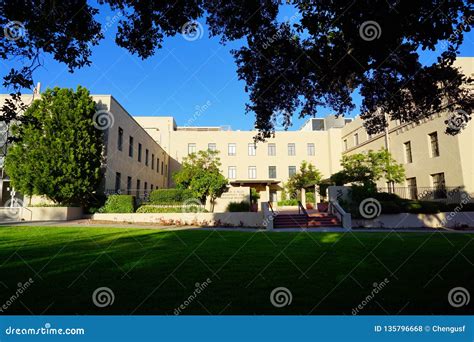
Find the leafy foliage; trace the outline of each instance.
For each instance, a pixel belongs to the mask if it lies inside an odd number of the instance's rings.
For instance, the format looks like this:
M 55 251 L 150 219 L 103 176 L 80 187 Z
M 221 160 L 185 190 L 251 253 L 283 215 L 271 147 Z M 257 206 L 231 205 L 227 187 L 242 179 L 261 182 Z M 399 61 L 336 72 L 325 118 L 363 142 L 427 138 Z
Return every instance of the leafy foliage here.
M 366 154 L 361 153 L 350 155 L 344 155 L 341 161 L 343 169 L 331 176 L 331 180 L 337 185 L 343 185 L 350 183 L 362 184 L 367 187 L 369 186 L 375 189 L 375 182 L 383 178 L 388 182 L 399 183 L 403 182 L 405 177 L 405 173 L 403 165 L 396 162 L 396 161 L 391 155 L 389 151 L 385 149 L 382 149 L 378 151 L 370 151 Z
M 94 127 L 93 116 L 96 110 L 94 102 L 85 88 L 79 87 L 75 90 L 55 88 L 44 92 L 40 100 L 34 101 L 24 114 L 26 121 L 13 127 L 13 134 L 17 141 L 9 150 L 5 162 L 5 167 L 14 187 L 25 195 L 43 195 L 57 203 L 68 205 L 85 205 L 92 200 L 102 178 L 101 168 L 103 145 L 103 132 Z M 32 118 L 36 123 L 28 122 Z
M 107 199 L 104 207 L 100 208 L 99 212 L 104 213 L 135 213 L 135 197 L 130 195 L 110 195 Z
M 192 199 L 193 195 L 192 191 L 185 189 L 156 189 L 151 192 L 150 197 L 150 202 L 156 204 L 180 204 L 187 200 Z
M 218 155 L 218 151 L 206 150 L 208 151 L 199 151 L 196 153 L 192 153 L 183 159 L 181 170 L 174 174 L 173 178 L 177 187 L 181 189 L 188 189 L 192 191 L 193 195 L 203 203 L 205 203 L 207 198 L 210 198 L 212 205 L 216 199 L 226 191 L 228 182 L 226 178 L 221 174 L 220 169 L 221 164 Z
M 222 42 L 245 39 L 245 46 L 234 51 L 239 78 L 245 81 L 250 100 L 247 111 L 256 113 L 256 126 L 260 131 L 258 138 L 263 139 L 271 135 L 274 129 L 275 114 L 283 111 L 288 126 L 292 115 L 316 115 L 319 107 L 327 107 L 340 114 L 345 114 L 354 109 L 352 96 L 357 89 L 363 98 L 361 113 L 369 133 L 381 132 L 387 124 L 385 116 L 405 122 L 416 122 L 433 113 L 445 108 L 465 123 L 469 120 L 474 104 L 474 96 L 465 85 L 474 83 L 453 66 L 459 46 L 474 23 L 473 3 L 465 0 L 376 1 L 362 0 L 355 3 L 342 0 L 286 1 L 295 14 L 283 23 L 277 19 L 282 0 L 203 1 L 99 0 L 100 8 L 93 7 L 84 0 L 36 1 L 33 6 L 29 1 L 4 0 L 0 3 L 0 27 L 12 21 L 19 21 L 27 33 L 14 40 L 0 39 L 0 58 L 4 60 L 21 59 L 26 63 L 18 70 L 12 69 L 4 76 L 4 86 L 11 86 L 16 96 L 22 89 L 33 87 L 33 71 L 39 66 L 41 54 L 49 54 L 73 70 L 90 64 L 91 46 L 98 44 L 104 35 L 96 18 L 100 9 L 107 5 L 114 11 L 121 14 L 116 39 L 117 44 L 142 58 L 148 58 L 163 45 L 164 39 L 182 32 L 186 23 L 205 17 L 211 36 L 220 36 Z M 17 96 L 2 107 L 3 120 L 12 120 L 23 105 Z M 419 54 L 420 50 L 433 50 L 441 45 L 435 64 L 422 65 Z M 457 134 L 460 130 L 447 126 L 446 133 Z M 368 23 L 375 34 L 365 31 Z
M 227 211 L 230 212 L 249 212 L 250 210 L 250 203 L 246 201 L 242 201 L 240 202 L 230 202 L 227 207 Z
M 321 181 L 322 175 L 320 171 L 316 169 L 314 165 L 306 161 L 302 161 L 298 172 L 291 176 L 288 180 L 286 184 L 287 189 L 290 194 L 294 194 L 301 189 L 306 186 L 310 185 L 317 184 Z
M 192 213 L 199 212 L 206 213 L 207 211 L 203 208 L 198 208 L 195 206 L 175 206 L 177 207 L 169 206 L 146 205 L 143 205 L 138 208 L 136 212 L 139 213 Z

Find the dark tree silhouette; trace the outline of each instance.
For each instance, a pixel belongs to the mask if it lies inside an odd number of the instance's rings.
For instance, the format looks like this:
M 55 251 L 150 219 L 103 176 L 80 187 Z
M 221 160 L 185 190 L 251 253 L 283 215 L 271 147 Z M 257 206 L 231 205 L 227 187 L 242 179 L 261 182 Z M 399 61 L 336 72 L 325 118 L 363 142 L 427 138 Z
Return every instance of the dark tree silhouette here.
M 458 134 L 470 118 L 473 107 L 472 80 L 452 66 L 465 33 L 471 29 L 474 21 L 474 6 L 471 0 L 420 0 L 410 1 L 388 0 L 368 0 L 346 1 L 339 0 L 287 1 L 294 8 L 295 14 L 285 22 L 278 22 L 277 17 L 282 1 L 278 0 L 176 0 L 172 1 L 132 0 L 99 0 L 93 5 L 84 0 L 20 0 L 1 0 L 0 5 L 0 24 L 4 29 L 4 36 L 0 41 L 0 59 L 21 58 L 25 63 L 24 68 L 8 70 L 4 78 L 4 85 L 11 88 L 14 95 L 2 109 L 2 120 L 9 121 L 15 118 L 21 104 L 18 97 L 20 90 L 33 86 L 33 71 L 39 66 L 42 54 L 50 54 L 57 60 L 66 64 L 71 71 L 90 64 L 91 45 L 98 44 L 103 37 L 101 26 L 93 17 L 105 6 L 123 13 L 119 22 L 116 43 L 142 58 L 151 57 L 162 45 L 165 38 L 179 34 L 184 30 L 196 30 L 197 25 L 188 24 L 205 17 L 211 36 L 220 36 L 222 43 L 243 38 L 247 40 L 245 45 L 234 52 L 240 78 L 244 80 L 251 99 L 246 111 L 255 113 L 260 139 L 271 136 L 276 115 L 288 126 L 292 115 L 316 115 L 319 107 L 327 107 L 343 115 L 355 108 L 352 98 L 353 91 L 358 90 L 363 98 L 361 113 L 369 133 L 379 132 L 385 128 L 387 118 L 398 119 L 404 122 L 417 122 L 431 113 L 443 110 L 449 110 L 456 125 L 447 124 L 447 134 Z M 440 51 L 436 63 L 422 66 L 419 56 L 420 50 L 435 50 Z

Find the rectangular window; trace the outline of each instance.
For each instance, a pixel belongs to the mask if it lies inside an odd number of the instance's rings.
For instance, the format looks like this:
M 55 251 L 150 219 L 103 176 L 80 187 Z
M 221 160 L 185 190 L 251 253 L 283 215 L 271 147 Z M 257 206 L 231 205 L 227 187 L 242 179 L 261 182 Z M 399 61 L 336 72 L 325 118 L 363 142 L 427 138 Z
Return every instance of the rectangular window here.
M 345 152 L 348 148 L 347 139 L 344 139 L 343 142 Z
M 151 165 L 151 169 L 154 170 L 155 157 L 153 153 L 152 155 L 151 160 L 152 161 Z
M 144 184 L 144 191 L 146 192 L 148 188 L 148 184 L 146 181 Z
M 291 156 L 295 156 L 296 154 L 295 148 L 295 144 L 293 143 L 289 143 L 288 146 L 288 155 Z
M 131 177 L 127 177 L 127 194 L 130 195 L 131 193 L 132 182 L 132 178 Z
M 444 173 L 437 173 L 431 175 L 432 182 L 433 186 L 435 189 L 433 193 L 434 195 L 434 199 L 442 199 L 447 197 L 446 191 L 445 178 L 445 177 Z
M 276 144 L 274 143 L 269 143 L 268 146 L 268 156 L 276 156 Z
M 139 179 L 137 179 L 136 186 L 136 195 L 139 199 L 140 195 L 140 183 L 141 183 Z
M 275 179 L 277 177 L 276 174 L 276 166 L 269 166 L 269 178 L 271 179 Z
M 154 190 L 154 186 L 152 183 L 150 186 L 150 190 L 153 191 Z
M 256 147 L 255 143 L 249 143 L 248 146 L 248 155 L 251 156 L 255 156 L 256 154 Z
M 116 171 L 115 186 L 115 192 L 118 193 L 120 191 L 121 187 L 121 173 L 117 172 Z
M 437 132 L 434 132 L 430 134 L 429 135 L 431 150 L 431 157 L 438 157 L 440 154 L 438 141 L 438 137 Z
M 406 163 L 411 163 L 413 162 L 412 155 L 411 142 L 409 141 L 404 143 L 405 155 L 405 159 Z
M 148 166 L 149 156 L 149 151 L 150 150 L 146 149 L 145 154 L 145 165 Z
M 215 143 L 209 143 L 208 146 L 208 150 L 212 151 L 216 151 L 217 149 L 217 147 Z
M 129 157 L 133 157 L 133 149 L 134 139 L 131 135 L 129 138 Z
M 118 129 L 118 136 L 117 147 L 119 151 L 122 151 L 123 149 L 123 130 L 120 126 Z
M 236 166 L 229 166 L 228 169 L 228 178 L 231 179 L 236 179 Z
M 406 181 L 408 189 L 409 197 L 411 199 L 417 199 L 418 197 L 417 190 L 417 186 L 416 177 L 411 177 L 413 178 L 407 178 Z
M 257 171 L 256 166 L 249 166 L 248 171 L 248 178 L 251 179 L 256 179 L 257 177 Z
M 307 146 L 307 150 L 308 156 L 315 156 L 315 144 L 313 143 L 308 143 Z
M 159 173 L 160 165 L 160 160 L 161 159 L 157 158 L 157 164 L 155 165 L 157 165 L 156 169 L 157 173 Z
M 138 145 L 138 161 L 141 162 L 142 158 L 142 145 L 140 142 Z
M 162 160 L 161 165 L 161 175 L 165 174 L 164 173 L 164 163 Z
M 359 145 L 359 135 L 360 134 L 356 133 L 354 135 L 354 144 L 355 146 Z
M 289 166 L 289 170 L 288 168 L 289 172 L 287 173 L 289 173 L 289 177 L 294 176 L 292 175 L 296 174 L 296 166 Z
M 168 166 L 166 163 L 165 168 L 165 177 L 167 177 L 168 173 Z
M 189 143 L 188 146 L 188 155 L 196 152 L 196 144 L 194 143 Z
M 228 155 L 231 156 L 236 156 L 236 144 L 234 143 L 229 143 L 228 146 Z

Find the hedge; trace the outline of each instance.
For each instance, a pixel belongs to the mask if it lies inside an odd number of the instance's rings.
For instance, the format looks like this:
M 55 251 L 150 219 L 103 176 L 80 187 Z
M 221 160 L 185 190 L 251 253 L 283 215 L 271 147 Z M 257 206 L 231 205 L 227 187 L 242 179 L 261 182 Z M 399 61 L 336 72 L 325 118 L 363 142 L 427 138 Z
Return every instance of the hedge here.
M 134 213 L 135 209 L 135 197 L 131 195 L 110 195 L 107 199 L 104 206 L 98 212 L 105 213 Z
M 243 201 L 241 202 L 230 202 L 227 207 L 227 211 L 230 212 L 249 212 L 250 210 L 250 205 L 247 201 Z
M 148 205 L 143 205 L 137 209 L 137 213 L 178 213 L 199 212 L 205 213 L 208 212 L 208 211 L 201 207 L 199 209 L 194 206 L 187 206 L 181 207 L 183 206 L 171 207 L 162 206 Z
M 296 199 L 287 199 L 278 202 L 278 206 L 297 206 L 298 204 L 298 200 Z
M 192 191 L 185 189 L 186 190 L 180 189 L 158 189 L 152 191 L 150 195 L 150 202 L 156 204 L 180 204 L 186 201 L 186 200 L 194 198 Z

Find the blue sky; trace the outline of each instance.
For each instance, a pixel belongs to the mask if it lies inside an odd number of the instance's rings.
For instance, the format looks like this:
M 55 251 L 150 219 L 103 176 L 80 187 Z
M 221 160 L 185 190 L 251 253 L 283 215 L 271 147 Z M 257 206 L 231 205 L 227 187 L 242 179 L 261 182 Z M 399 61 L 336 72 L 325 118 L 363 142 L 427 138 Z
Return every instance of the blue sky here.
M 105 33 L 106 37 L 98 47 L 93 47 L 92 66 L 77 70 L 73 74 L 69 73 L 65 65 L 59 64 L 47 56 L 44 57 L 44 66 L 35 72 L 35 82 L 41 82 L 42 90 L 54 86 L 75 88 L 79 85 L 85 86 L 94 94 L 112 94 L 127 110 L 133 116 L 174 116 L 179 125 L 185 125 L 199 111 L 203 112 L 193 121 L 193 125 L 207 125 L 212 126 L 231 125 L 233 129 L 252 129 L 254 121 L 253 113 L 245 114 L 245 104 L 249 99 L 244 90 L 245 83 L 237 79 L 236 66 L 230 50 L 241 46 L 242 42 L 232 42 L 226 45 L 219 44 L 219 37 L 209 38 L 205 24 L 202 38 L 189 42 L 180 35 L 165 40 L 163 48 L 156 51 L 154 56 L 144 61 L 125 50 L 116 46 L 114 40 L 117 19 L 112 12 L 105 12 L 96 19 L 109 26 Z M 474 31 L 466 34 L 465 41 L 460 52 L 460 56 L 474 56 Z M 423 52 L 422 61 L 430 64 L 435 61 L 437 53 Z M 306 119 L 294 119 L 292 129 L 298 129 Z M 281 16 L 291 17 L 294 13 L 287 9 Z M 323 116 L 332 111 L 323 109 L 318 115 Z M 4 93 L 8 90 L 1 87 L 0 92 Z M 360 100 L 356 95 L 355 102 L 359 104 Z

